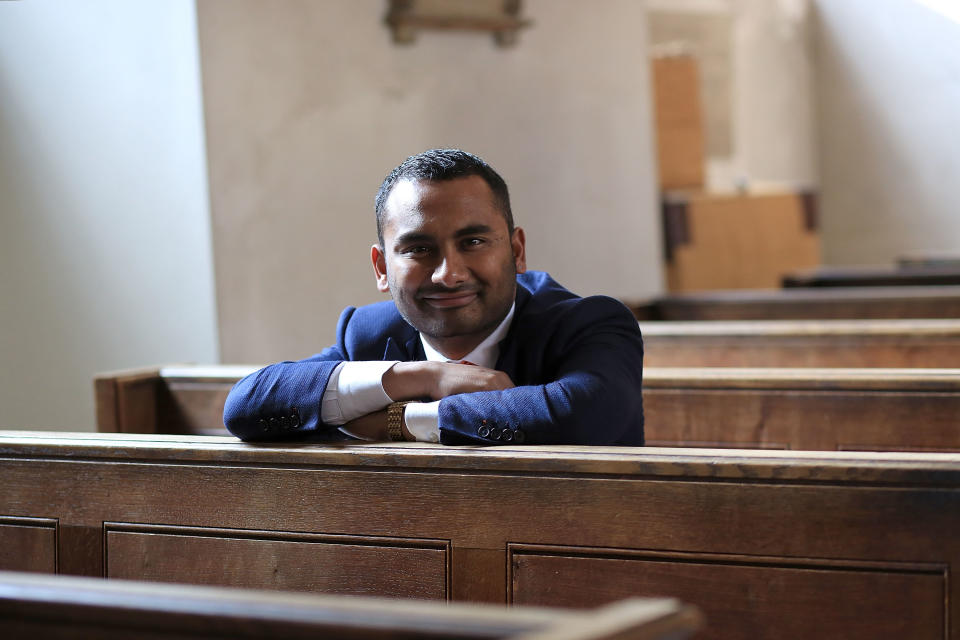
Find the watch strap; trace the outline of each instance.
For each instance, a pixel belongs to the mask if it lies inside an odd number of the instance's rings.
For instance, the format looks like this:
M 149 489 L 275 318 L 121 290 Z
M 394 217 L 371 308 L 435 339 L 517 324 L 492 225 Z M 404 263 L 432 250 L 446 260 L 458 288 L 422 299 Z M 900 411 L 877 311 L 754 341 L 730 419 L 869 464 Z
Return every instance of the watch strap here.
M 404 441 L 403 430 L 403 425 L 404 407 L 411 401 L 399 401 L 388 404 L 387 411 L 387 432 L 388 436 L 391 441 Z

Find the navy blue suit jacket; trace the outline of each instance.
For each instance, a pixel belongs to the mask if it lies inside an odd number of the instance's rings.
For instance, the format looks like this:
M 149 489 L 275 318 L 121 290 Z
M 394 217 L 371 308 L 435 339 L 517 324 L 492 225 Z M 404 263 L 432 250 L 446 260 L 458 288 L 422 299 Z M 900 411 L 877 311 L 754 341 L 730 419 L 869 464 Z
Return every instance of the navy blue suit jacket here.
M 442 399 L 439 406 L 440 441 L 444 444 L 538 444 L 643 445 L 642 370 L 643 345 L 640 330 L 630 311 L 620 301 L 604 296 L 581 298 L 563 288 L 545 273 L 532 271 L 518 275 L 515 313 L 509 332 L 501 344 L 496 369 L 506 372 L 517 387 L 505 390 L 459 394 Z M 223 419 L 230 432 L 246 441 L 290 439 L 342 439 L 338 428 L 320 423 L 321 400 L 332 370 L 342 361 L 387 360 L 425 360 L 418 332 L 402 318 L 391 300 L 358 308 L 348 307 L 339 318 L 336 344 L 305 360 L 273 364 L 240 380 L 228 395 Z

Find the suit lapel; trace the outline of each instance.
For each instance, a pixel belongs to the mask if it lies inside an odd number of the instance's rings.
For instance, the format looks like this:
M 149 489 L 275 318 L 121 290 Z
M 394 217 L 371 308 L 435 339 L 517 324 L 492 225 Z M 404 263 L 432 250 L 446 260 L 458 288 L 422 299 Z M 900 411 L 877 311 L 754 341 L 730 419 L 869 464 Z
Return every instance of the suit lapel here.
M 426 359 L 418 333 L 411 331 L 412 335 L 405 340 L 401 338 L 388 337 L 386 343 L 384 354 L 382 359 L 388 361 L 394 360 L 405 361 L 425 360 Z
M 508 374 L 516 384 L 522 371 L 518 371 L 519 346 L 523 339 L 522 335 L 523 315 L 527 302 L 531 299 L 531 293 L 518 283 L 517 288 L 514 316 L 506 337 L 500 342 L 500 351 L 495 368 Z

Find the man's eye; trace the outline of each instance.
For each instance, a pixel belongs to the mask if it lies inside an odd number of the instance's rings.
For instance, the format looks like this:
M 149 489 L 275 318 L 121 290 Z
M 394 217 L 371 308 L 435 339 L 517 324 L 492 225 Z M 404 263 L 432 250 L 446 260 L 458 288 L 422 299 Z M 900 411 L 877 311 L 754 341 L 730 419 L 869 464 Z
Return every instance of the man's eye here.
M 468 238 L 464 240 L 464 246 L 469 247 L 477 247 L 482 245 L 486 242 L 484 238 Z
M 430 251 L 429 247 L 423 246 L 413 246 L 407 247 L 402 250 L 402 253 L 406 254 L 415 255 L 424 255 Z

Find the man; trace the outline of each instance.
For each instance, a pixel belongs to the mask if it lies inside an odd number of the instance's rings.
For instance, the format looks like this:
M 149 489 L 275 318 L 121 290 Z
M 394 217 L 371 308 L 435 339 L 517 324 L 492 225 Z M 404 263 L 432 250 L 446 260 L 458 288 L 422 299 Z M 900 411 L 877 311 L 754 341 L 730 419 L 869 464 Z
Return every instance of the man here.
M 643 347 L 637 322 L 622 303 L 607 297 L 580 298 L 561 287 L 545 273 L 526 270 L 524 231 L 514 226 L 506 183 L 486 162 L 463 150 L 433 150 L 408 158 L 385 179 L 376 198 L 378 241 L 370 250 L 378 290 L 391 293 L 393 300 L 344 310 L 338 323 L 336 344 L 306 360 L 273 364 L 239 381 L 227 399 L 223 418 L 228 429 L 243 440 L 314 439 L 416 440 L 449 444 L 544 444 L 643 445 L 643 417 L 641 393 Z

